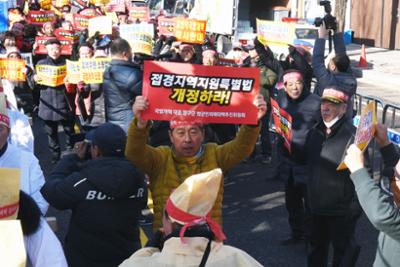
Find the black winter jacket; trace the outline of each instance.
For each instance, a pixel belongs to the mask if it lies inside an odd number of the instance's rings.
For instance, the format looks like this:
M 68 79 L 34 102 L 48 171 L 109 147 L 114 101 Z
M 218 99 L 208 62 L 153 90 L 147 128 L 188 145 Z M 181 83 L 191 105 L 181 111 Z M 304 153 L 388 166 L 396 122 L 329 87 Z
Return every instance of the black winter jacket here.
M 88 161 L 82 165 L 76 154 L 72 154 L 63 158 L 56 167 L 41 190 L 42 195 L 51 205 L 60 210 L 71 209 L 72 214 L 68 232 L 66 238 L 66 245 L 65 250 L 68 262 L 70 267 L 99 266 L 117 266 L 140 247 L 138 217 L 147 202 L 147 191 L 144 176 L 126 158 L 118 158 L 106 157 Z
M 133 118 L 132 105 L 136 97 L 137 96 L 142 94 L 142 82 L 143 76 L 142 72 L 138 66 L 131 62 L 122 60 L 113 59 L 110 64 L 106 69 L 104 73 L 104 78 L 103 87 L 106 115 L 106 121 L 119 125 L 127 132 L 131 119 Z
M 307 155 L 309 174 L 309 178 L 307 186 L 311 211 L 314 214 L 329 216 L 343 216 L 360 212 L 360 207 L 356 195 L 353 183 L 350 178 L 350 173 L 348 169 L 339 171 L 335 170 L 341 162 L 348 146 L 354 141 L 355 127 L 343 116 L 331 129 L 331 133 L 328 137 L 325 133 L 326 128 L 322 120 L 310 132 L 307 138 Z
M 39 117 L 44 120 L 57 121 L 68 119 L 71 115 L 71 111 L 68 106 L 65 94 L 66 94 L 66 89 L 64 84 L 56 87 L 47 86 L 43 85 L 37 85 L 40 90 Z M 66 65 L 65 58 L 61 57 L 56 60 L 54 60 L 48 56 L 46 58 L 39 61 L 37 65 L 61 66 Z

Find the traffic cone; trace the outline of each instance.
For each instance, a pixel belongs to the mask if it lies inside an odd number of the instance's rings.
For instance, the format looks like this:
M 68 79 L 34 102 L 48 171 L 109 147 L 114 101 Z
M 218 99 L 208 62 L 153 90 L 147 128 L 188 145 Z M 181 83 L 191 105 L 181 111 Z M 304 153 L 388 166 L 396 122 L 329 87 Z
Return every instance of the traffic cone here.
M 358 67 L 363 68 L 369 67 L 368 66 L 368 64 L 366 58 L 366 53 L 365 46 L 363 43 L 361 49 L 360 54 L 360 58 L 359 62 Z

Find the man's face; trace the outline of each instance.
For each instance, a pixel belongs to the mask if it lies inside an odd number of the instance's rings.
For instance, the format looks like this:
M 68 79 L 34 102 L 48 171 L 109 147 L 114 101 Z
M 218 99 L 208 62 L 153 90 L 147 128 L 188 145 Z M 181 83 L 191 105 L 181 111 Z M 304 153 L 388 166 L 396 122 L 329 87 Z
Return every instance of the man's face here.
M 339 116 L 339 117 L 346 113 L 346 104 L 341 103 L 337 104 L 326 100 L 322 100 L 321 105 L 321 113 L 322 117 L 325 122 L 329 122 Z
M 203 55 L 203 65 L 208 66 L 213 66 L 217 65 L 218 60 L 216 56 L 214 54 L 210 53 Z
M 9 128 L 3 125 L 0 125 L 0 149 L 2 149 L 6 143 L 8 138 L 9 132 Z
M 70 21 L 64 21 L 62 24 L 62 28 L 66 30 L 73 31 L 73 27 Z
M 47 36 L 53 36 L 54 32 L 54 26 L 52 24 L 48 23 L 44 25 L 43 28 L 43 33 Z
M 54 59 L 54 60 L 59 58 L 61 54 L 61 49 L 60 45 L 56 44 L 50 44 L 46 46 L 47 51 L 49 56 L 53 59 Z
M 291 78 L 286 82 L 284 87 L 287 94 L 290 98 L 295 100 L 299 98 L 301 95 L 303 91 L 304 87 L 303 81 L 296 78 Z
M 204 130 L 198 126 L 179 126 L 170 131 L 170 139 L 173 146 L 175 150 L 176 155 L 180 156 L 189 157 L 195 156 L 198 152 L 204 140 Z
M 184 48 L 180 50 L 180 54 L 182 59 L 186 62 L 190 61 L 192 58 L 194 54 L 192 49 L 188 48 Z
M 16 45 L 16 41 L 15 38 L 11 37 L 7 38 L 4 40 L 4 47 L 12 47 Z
M 82 58 L 91 58 L 93 55 L 93 51 L 89 47 L 83 46 L 81 48 L 80 46 L 79 53 L 79 57 Z

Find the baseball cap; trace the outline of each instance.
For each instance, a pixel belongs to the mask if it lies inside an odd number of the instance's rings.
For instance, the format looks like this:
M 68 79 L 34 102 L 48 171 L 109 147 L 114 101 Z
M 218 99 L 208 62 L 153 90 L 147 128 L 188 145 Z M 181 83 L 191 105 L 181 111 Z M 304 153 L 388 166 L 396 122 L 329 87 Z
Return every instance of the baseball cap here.
M 102 152 L 103 156 L 110 157 L 120 157 L 124 156 L 125 147 L 127 138 L 126 134 L 123 129 L 119 126 L 115 124 L 107 122 L 101 125 L 97 128 L 88 132 L 85 137 L 89 141 L 94 145 L 98 146 Z

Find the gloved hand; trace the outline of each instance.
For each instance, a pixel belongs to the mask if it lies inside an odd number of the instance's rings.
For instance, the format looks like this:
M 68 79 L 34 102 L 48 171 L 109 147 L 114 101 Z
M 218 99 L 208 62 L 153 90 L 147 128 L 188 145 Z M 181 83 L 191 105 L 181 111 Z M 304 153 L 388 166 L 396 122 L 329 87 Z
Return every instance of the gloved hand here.
M 162 229 L 158 229 L 148 241 L 145 246 L 146 247 L 152 247 L 159 248 L 161 252 L 165 239 L 165 235 Z

